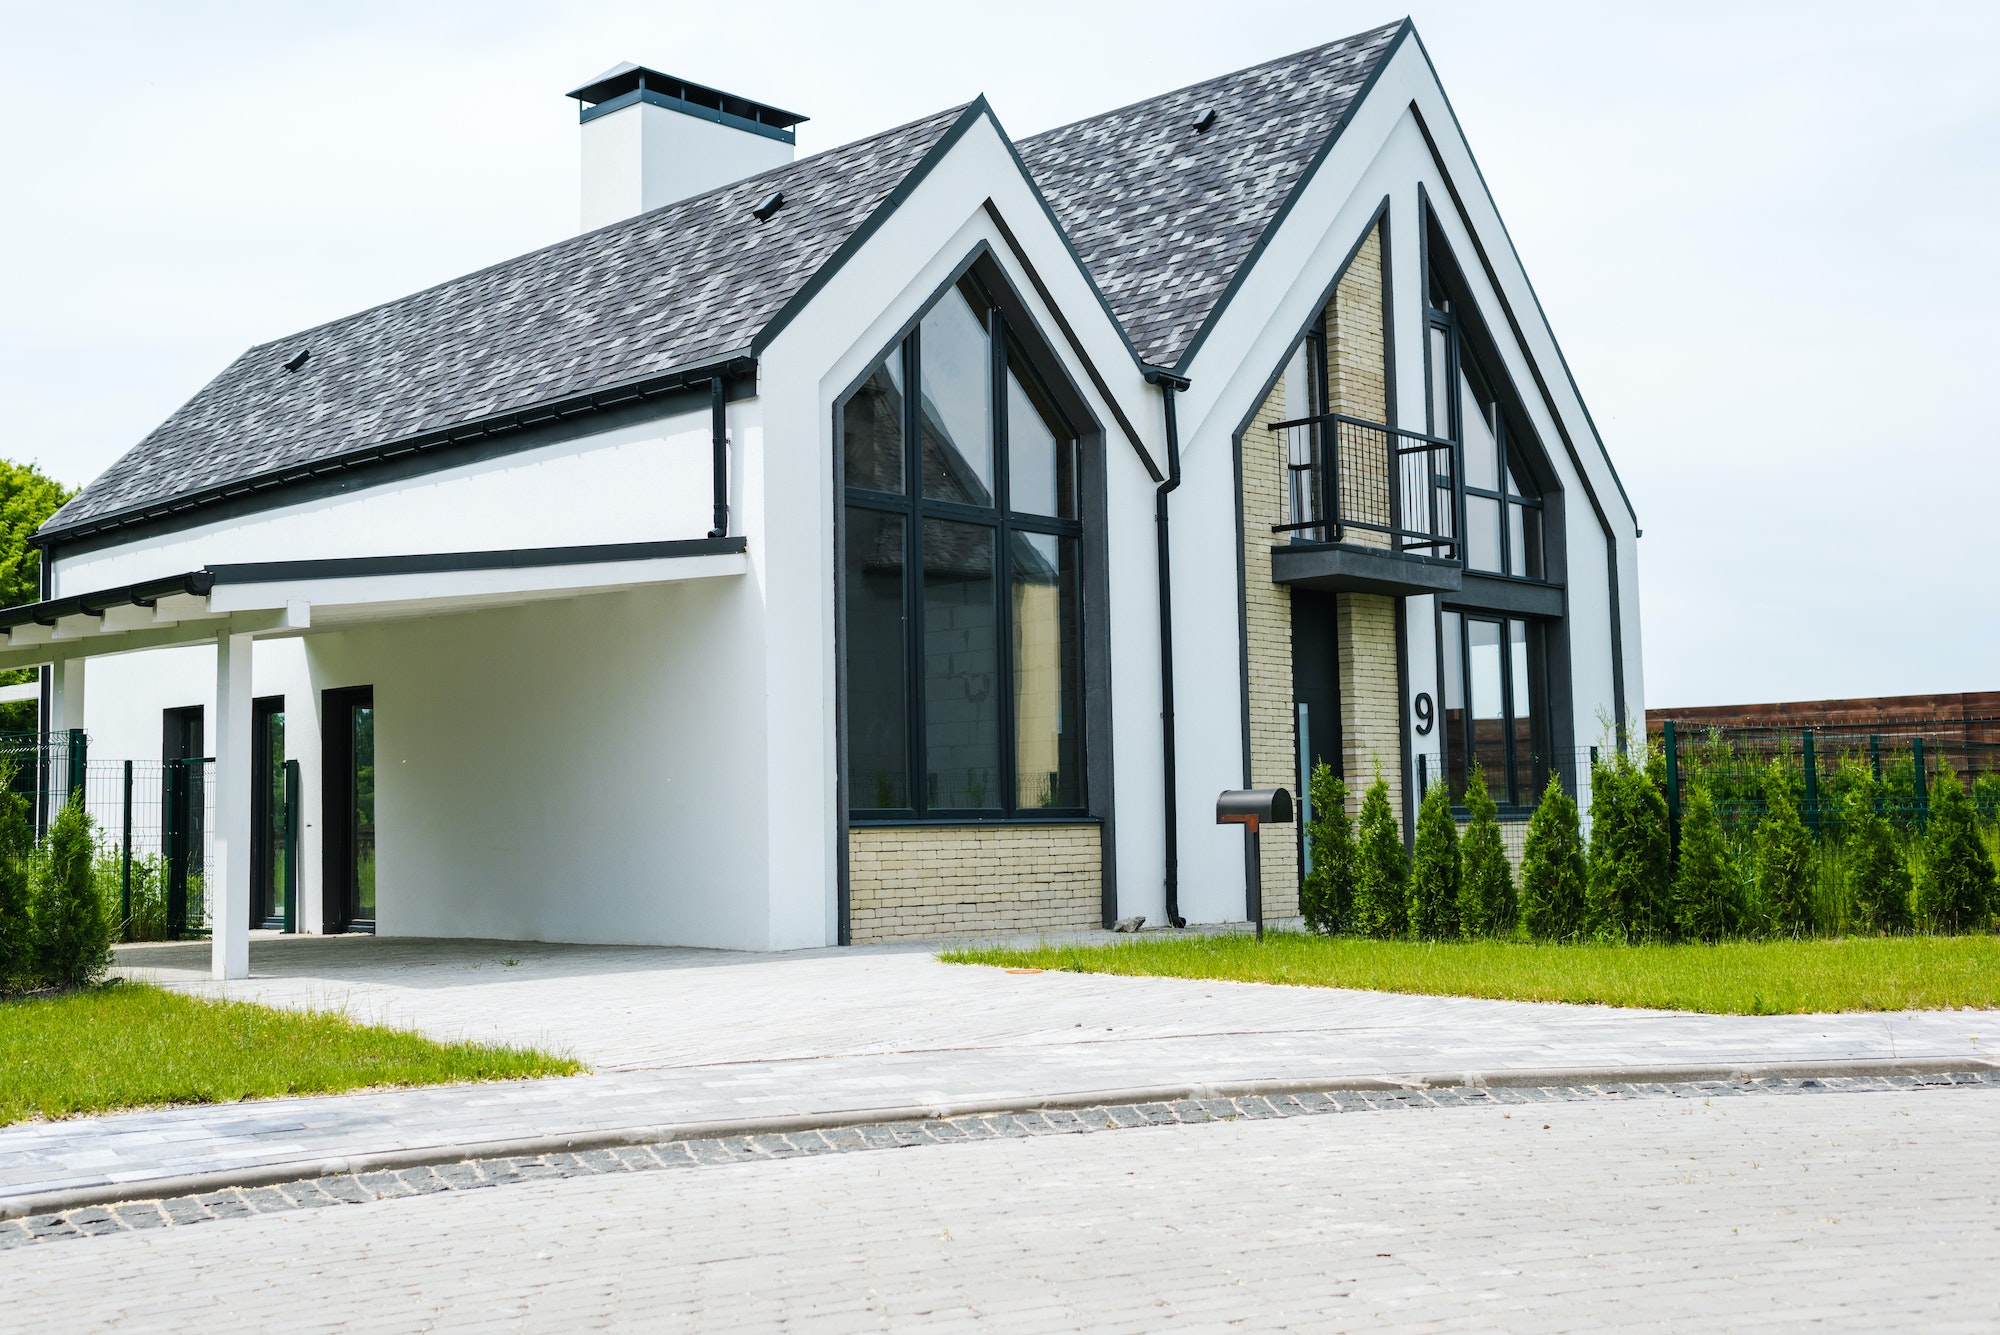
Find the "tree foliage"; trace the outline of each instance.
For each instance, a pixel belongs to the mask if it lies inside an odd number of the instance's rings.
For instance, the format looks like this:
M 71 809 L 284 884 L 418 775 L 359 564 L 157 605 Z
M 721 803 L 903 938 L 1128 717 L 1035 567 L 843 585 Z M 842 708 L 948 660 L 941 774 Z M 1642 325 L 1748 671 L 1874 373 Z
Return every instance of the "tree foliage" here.
M 1481 767 L 1475 762 L 1466 788 L 1466 804 L 1471 817 L 1461 842 L 1460 931 L 1467 936 L 1502 936 L 1513 932 L 1517 916 L 1516 891 L 1497 816 L 1497 807 L 1491 796 Z
M 1918 886 L 1919 909 L 1930 930 L 1952 932 L 1984 928 L 1994 896 L 1995 870 L 1991 856 L 1979 833 L 1973 804 L 1955 773 L 1948 767 L 1941 769 L 1930 790 L 1929 823 L 1923 839 L 1923 870 Z
M 1306 843 L 1311 867 L 1301 886 L 1301 911 L 1308 930 L 1323 933 L 1347 930 L 1353 919 L 1356 850 L 1353 823 L 1347 811 L 1347 787 L 1324 760 L 1315 765 L 1309 778 L 1311 814 L 1306 827 Z
M 14 789 L 15 765 L 10 761 L 0 763 L 0 993 L 32 986 L 38 973 L 37 949 L 33 927 L 29 861 L 33 848 L 33 832 L 26 798 Z
M 1790 777 L 1780 761 L 1773 760 L 1764 777 L 1766 810 L 1755 836 L 1755 877 L 1762 908 L 1772 931 L 1785 936 L 1806 936 L 1813 929 L 1812 888 L 1815 874 L 1813 845 L 1792 798 Z
M 1849 900 L 1857 927 L 1895 935 L 1909 931 L 1912 925 L 1913 882 L 1907 858 L 1891 826 L 1878 809 L 1878 787 L 1870 776 L 1851 787 L 1842 802 L 1844 869 L 1848 880 Z
M 1424 940 L 1451 940 L 1459 935 L 1459 908 L 1461 873 L 1459 839 L 1446 784 L 1435 782 L 1423 796 L 1418 813 L 1408 887 L 1408 918 L 1410 935 Z
M 1712 942 L 1740 935 L 1747 918 L 1746 893 L 1725 836 L 1712 798 L 1705 785 L 1695 784 L 1688 791 L 1682 821 L 1678 864 L 1673 885 L 1673 907 L 1678 934 L 1687 939 Z
M 39 597 L 39 552 L 28 545 L 28 538 L 75 493 L 30 465 L 0 460 L 0 607 L 37 601 Z
M 1402 936 L 1407 930 L 1406 889 L 1408 866 L 1398 821 L 1390 803 L 1387 782 L 1378 776 L 1364 797 L 1359 820 L 1355 880 L 1356 927 L 1364 934 L 1380 938 Z
M 1671 935 L 1670 886 L 1670 847 L 1665 800 L 1649 768 L 1636 762 L 1627 754 L 1593 766 L 1591 804 L 1592 822 L 1585 932 L 1597 941 L 1662 939 Z
M 94 844 L 90 822 L 79 792 L 62 809 L 51 826 L 46 848 L 35 862 L 37 886 L 34 918 L 40 946 L 40 971 L 45 982 L 61 987 L 86 987 L 100 980 L 110 963 L 109 926 L 92 875 Z
M 1520 878 L 1520 918 L 1529 935 L 1539 940 L 1573 940 L 1581 934 L 1584 920 L 1587 874 L 1581 839 L 1578 809 L 1574 800 L 1562 790 L 1559 778 L 1552 773 L 1541 800 L 1527 824 Z

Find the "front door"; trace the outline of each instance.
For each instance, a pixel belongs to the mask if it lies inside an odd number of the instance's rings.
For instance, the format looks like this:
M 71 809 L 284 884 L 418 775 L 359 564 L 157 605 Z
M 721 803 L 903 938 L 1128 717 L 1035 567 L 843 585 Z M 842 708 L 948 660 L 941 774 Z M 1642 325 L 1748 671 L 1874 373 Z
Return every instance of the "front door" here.
M 285 783 L 285 702 L 283 696 L 256 699 L 253 704 L 252 880 L 253 890 L 249 907 L 251 927 L 275 930 L 286 929 L 288 884 Z
M 376 921 L 376 850 L 375 739 L 372 686 L 327 690 L 322 711 L 323 803 L 323 870 L 327 931 L 373 932 Z
M 190 706 L 163 710 L 163 848 L 166 863 L 168 927 L 176 937 L 202 921 L 203 883 L 206 868 L 205 791 L 206 780 L 204 707 Z

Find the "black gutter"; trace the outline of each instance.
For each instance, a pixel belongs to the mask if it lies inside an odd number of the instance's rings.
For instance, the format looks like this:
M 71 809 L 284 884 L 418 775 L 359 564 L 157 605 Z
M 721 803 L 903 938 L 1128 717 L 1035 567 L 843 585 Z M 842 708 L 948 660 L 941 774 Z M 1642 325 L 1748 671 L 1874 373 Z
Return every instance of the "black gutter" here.
M 302 463 L 38 532 L 27 541 L 40 549 L 59 539 L 65 542 L 146 522 L 191 513 L 216 503 L 426 451 L 514 432 L 692 389 L 722 380 L 756 375 L 756 358 L 738 355 L 717 362 L 589 392 L 374 445 L 342 455 Z
M 713 525 L 708 535 L 712 540 L 727 536 L 729 523 L 728 484 L 728 433 L 726 415 L 726 386 L 722 377 L 718 376 L 711 380 L 711 409 L 713 496 Z
M 1165 903 L 1166 918 L 1176 929 L 1187 926 L 1178 905 L 1177 793 L 1169 516 L 1168 495 L 1181 484 L 1181 467 L 1175 394 L 1190 387 L 1188 378 L 1158 367 L 1143 367 L 1146 381 L 1162 388 L 1169 473 L 1156 489 L 1156 527 L 1161 669 L 1163 767 Z
M 0 609 L 0 631 L 31 623 L 53 626 L 60 617 L 79 614 L 100 615 L 109 607 L 123 605 L 152 606 L 160 597 L 181 594 L 201 596 L 210 592 L 216 582 L 214 573 L 204 570 L 157 578 L 113 589 L 44 600 L 35 603 Z

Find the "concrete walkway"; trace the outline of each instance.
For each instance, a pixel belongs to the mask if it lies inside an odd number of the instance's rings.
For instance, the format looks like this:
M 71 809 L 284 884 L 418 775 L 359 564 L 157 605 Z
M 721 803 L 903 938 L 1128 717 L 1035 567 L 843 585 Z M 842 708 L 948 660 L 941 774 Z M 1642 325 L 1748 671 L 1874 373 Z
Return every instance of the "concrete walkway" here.
M 252 979 L 220 986 L 205 980 L 206 946 L 124 947 L 120 970 L 172 987 L 296 1007 L 330 1007 L 437 1036 L 528 1044 L 580 1057 L 598 1073 L 573 1079 L 420 1089 L 165 1110 L 0 1128 L 0 1214 L 93 1192 L 143 1196 L 216 1173 L 308 1175 L 324 1165 L 623 1133 L 659 1138 L 716 1124 L 860 1117 L 1102 1099 L 1137 1091 L 1486 1073 L 1693 1071 L 1799 1062 L 1870 1065 L 1924 1058 L 1976 1070 L 2000 1044 L 2000 1015 L 1986 1011 L 1762 1017 L 1730 1017 L 1224 983 L 1006 971 L 939 964 L 927 948 L 826 950 L 769 955 L 684 950 L 335 937 L 255 940 Z

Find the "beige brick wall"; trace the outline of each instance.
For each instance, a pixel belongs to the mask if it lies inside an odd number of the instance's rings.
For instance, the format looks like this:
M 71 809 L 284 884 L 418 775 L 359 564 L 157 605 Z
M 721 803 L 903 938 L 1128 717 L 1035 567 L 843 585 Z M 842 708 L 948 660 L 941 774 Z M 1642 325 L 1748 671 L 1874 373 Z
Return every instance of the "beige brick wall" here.
M 1286 522 L 1285 447 L 1283 437 L 1268 428 L 1284 419 L 1285 385 L 1281 377 L 1245 432 L 1242 443 L 1242 494 L 1251 772 L 1252 787 L 1283 787 L 1298 795 L 1296 720 L 1293 687 L 1290 589 L 1271 581 L 1273 525 Z M 1298 847 L 1293 827 L 1267 833 L 1261 840 L 1263 908 L 1266 919 L 1295 916 L 1298 911 Z
M 1327 384 L 1330 411 L 1383 424 L 1388 416 L 1381 234 L 1380 224 L 1365 239 L 1339 283 L 1325 312 L 1328 363 Z M 1344 467 L 1341 478 L 1343 514 L 1389 514 L 1388 486 L 1390 481 L 1383 463 L 1372 460 L 1373 468 Z M 1348 529 L 1341 540 L 1359 546 L 1388 547 L 1389 535 L 1361 529 Z
M 1388 784 L 1392 808 L 1400 815 L 1402 808 L 1402 758 L 1398 698 L 1394 599 L 1384 595 L 1342 593 L 1338 597 L 1337 634 L 1341 696 L 1343 758 L 1352 807 L 1356 812 L 1378 769 Z
M 849 918 L 851 939 L 856 944 L 994 933 L 1079 930 L 1101 927 L 1102 866 L 1100 828 L 1093 824 L 968 826 L 864 826 L 849 831 Z

